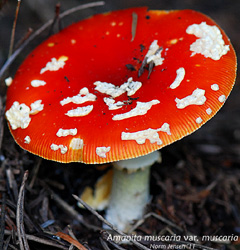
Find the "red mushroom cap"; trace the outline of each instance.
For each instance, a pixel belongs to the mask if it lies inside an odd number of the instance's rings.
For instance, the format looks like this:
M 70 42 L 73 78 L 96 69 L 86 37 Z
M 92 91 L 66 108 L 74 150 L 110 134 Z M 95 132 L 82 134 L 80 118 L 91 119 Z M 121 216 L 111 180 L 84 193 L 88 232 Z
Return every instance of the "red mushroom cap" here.
M 234 50 L 226 35 L 215 22 L 205 15 L 192 10 L 172 11 L 147 10 L 147 8 L 134 8 L 96 15 L 72 25 L 47 39 L 30 54 L 19 68 L 7 93 L 6 114 L 11 132 L 17 143 L 23 148 L 46 159 L 65 162 L 104 163 L 141 156 L 163 147 L 195 131 L 210 119 L 221 108 L 233 87 L 236 75 L 236 58 Z

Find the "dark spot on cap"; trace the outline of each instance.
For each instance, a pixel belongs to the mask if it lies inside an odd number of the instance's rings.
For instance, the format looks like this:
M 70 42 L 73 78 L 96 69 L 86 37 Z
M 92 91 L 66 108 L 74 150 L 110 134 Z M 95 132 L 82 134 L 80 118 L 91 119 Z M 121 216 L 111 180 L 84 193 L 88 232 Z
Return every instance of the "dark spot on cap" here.
M 64 78 L 68 83 L 69 81 L 69 80 L 67 76 L 64 76 Z
M 140 50 L 142 53 L 145 48 L 145 46 L 141 44 L 140 45 Z
M 132 71 L 136 71 L 135 67 L 131 64 L 127 64 L 124 66 L 126 66 L 128 70 Z
M 134 60 L 138 61 L 138 63 L 142 63 L 143 62 L 139 59 L 135 57 L 133 57 L 133 61 Z

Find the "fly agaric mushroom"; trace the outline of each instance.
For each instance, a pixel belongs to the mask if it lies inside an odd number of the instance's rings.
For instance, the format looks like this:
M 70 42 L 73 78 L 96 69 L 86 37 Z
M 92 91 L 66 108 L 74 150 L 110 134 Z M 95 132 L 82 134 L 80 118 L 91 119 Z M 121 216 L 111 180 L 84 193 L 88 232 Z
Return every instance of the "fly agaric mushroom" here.
M 148 198 L 148 186 L 149 160 L 154 162 L 158 157 L 153 152 L 194 132 L 215 115 L 225 102 L 235 82 L 236 70 L 236 58 L 234 50 L 227 36 L 215 22 L 205 15 L 192 10 L 168 11 L 148 10 L 144 7 L 110 12 L 105 14 L 99 14 L 74 24 L 52 36 L 36 48 L 25 60 L 16 73 L 7 93 L 6 114 L 10 130 L 17 143 L 23 148 L 43 158 L 65 163 L 70 162 L 82 162 L 88 164 L 117 162 L 114 172 L 114 185 L 109 207 L 106 217 L 120 229 L 125 230 L 132 221 L 141 217 Z M 137 167 L 143 170 L 131 170 L 128 176 L 128 161 L 141 156 L 140 160 L 137 158 Z M 124 200 L 125 194 L 132 195 L 126 204 Z M 121 160 L 125 160 L 123 166 Z

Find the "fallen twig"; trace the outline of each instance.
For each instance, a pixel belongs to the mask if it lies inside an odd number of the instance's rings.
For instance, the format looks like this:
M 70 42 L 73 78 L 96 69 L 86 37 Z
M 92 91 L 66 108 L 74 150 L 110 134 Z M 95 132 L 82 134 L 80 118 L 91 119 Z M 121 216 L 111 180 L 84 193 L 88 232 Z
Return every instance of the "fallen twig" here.
M 1 213 L 0 224 L 0 249 L 3 249 L 4 234 L 5 224 L 5 220 L 6 204 L 6 195 L 4 191 L 2 194 L 2 204 L 0 209 Z
M 71 237 L 71 236 L 61 232 L 57 232 L 56 235 L 57 236 L 73 245 L 76 247 L 80 250 L 87 250 L 79 241 Z
M 88 210 L 92 213 L 100 220 L 109 227 L 120 235 L 123 236 L 127 236 L 126 234 L 119 230 L 105 219 L 98 213 L 93 209 L 86 203 L 76 195 L 73 194 L 73 197 L 79 202 Z M 150 249 L 146 247 L 140 243 L 134 240 L 130 239 L 129 241 L 134 245 L 141 249 L 148 250 Z
M 119 250 L 124 250 L 126 249 L 122 247 L 118 245 L 118 244 L 111 240 L 107 241 L 113 246 L 115 246 L 113 247 Z
M 18 41 L 14 47 L 15 47 L 15 49 L 19 48 L 23 43 L 23 42 L 27 40 L 33 32 L 33 29 L 30 27 L 29 27 L 25 35 Z
M 4 110 L 2 98 L 0 95 L 0 150 L 2 147 L 3 134 L 4 130 L 3 121 L 4 114 Z
M 58 27 L 58 33 L 61 29 L 61 27 L 60 20 L 61 22 L 60 17 L 60 4 L 58 4 L 60 3 L 56 4 L 55 11 L 55 16 L 51 25 L 50 31 L 49 34 L 50 36 L 52 32 L 55 24 L 57 21 Z
M 13 250 L 20 250 L 18 249 L 11 244 L 9 244 L 9 247 Z M 3 249 L 6 250 L 8 249 Z
M 11 238 L 10 234 L 7 239 L 6 238 L 5 242 L 2 241 L 2 245 L 4 242 L 4 244 L 2 248 L 0 249 L 7 250 L 11 239 Z
M 99 239 L 102 246 L 104 250 L 110 250 L 110 249 L 107 244 L 106 241 L 105 241 L 100 237 Z
M 27 170 L 24 174 L 22 183 L 20 189 L 17 203 L 16 220 L 17 227 L 17 231 L 20 247 L 21 250 L 30 250 L 27 240 L 24 228 L 24 194 L 25 184 L 28 176 L 28 172 Z
M 77 221 L 81 222 L 83 221 L 83 217 L 71 206 L 62 199 L 54 192 L 48 186 L 45 182 L 41 182 L 43 186 L 44 186 L 51 196 L 51 197 L 58 205 L 60 207 L 68 214 L 75 218 Z
M 12 29 L 10 43 L 8 58 L 12 55 L 14 44 L 15 37 L 15 33 L 17 21 L 19 11 L 21 2 L 21 0 L 18 0 L 17 3 L 16 9 L 15 16 Z
M 94 230 L 94 231 L 98 231 L 101 229 L 97 227 L 89 224 L 85 222 L 84 221 L 82 215 L 78 213 L 75 209 L 66 202 L 63 200 L 54 192 L 49 187 L 46 183 L 41 181 L 42 186 L 48 191 L 51 196 L 51 197 L 63 211 L 64 211 L 79 222 L 88 228 Z
M 26 234 L 26 238 L 27 240 L 32 241 L 45 245 L 50 246 L 61 249 L 65 250 L 69 249 L 68 248 L 52 241 L 52 240 L 45 239 L 32 235 Z M 8 230 L 5 230 L 5 235 L 12 235 L 12 232 Z
M 17 187 L 17 183 L 15 179 L 14 175 L 12 171 L 12 168 L 10 167 L 6 169 L 7 184 L 8 184 L 10 189 L 11 189 L 13 194 L 12 199 L 12 201 L 17 202 L 17 200 L 19 196 Z
M 35 181 L 36 180 L 39 169 L 42 162 L 42 158 L 38 158 L 37 162 L 34 166 L 32 173 L 32 177 L 31 180 L 29 184 L 29 188 L 33 188 Z
M 164 217 L 152 212 L 149 213 L 143 216 L 143 218 L 137 221 L 133 227 L 129 230 L 129 233 L 133 232 L 134 230 L 142 224 L 143 224 L 146 219 L 152 216 L 166 224 L 176 229 L 181 232 L 183 232 L 183 229 Z

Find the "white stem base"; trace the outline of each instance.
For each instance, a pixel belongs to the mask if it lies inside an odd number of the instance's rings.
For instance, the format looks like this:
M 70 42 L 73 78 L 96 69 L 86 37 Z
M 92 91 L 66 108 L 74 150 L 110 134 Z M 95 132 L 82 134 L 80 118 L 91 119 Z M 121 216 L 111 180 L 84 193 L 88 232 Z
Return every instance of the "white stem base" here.
M 136 171 L 128 174 L 127 170 L 120 170 L 115 167 L 114 168 L 113 183 L 112 190 L 112 194 L 110 199 L 110 203 L 108 209 L 106 213 L 106 219 L 120 230 L 126 232 L 130 226 L 133 221 L 141 218 L 144 212 L 145 206 L 149 200 L 149 181 L 150 167 L 146 167 L 145 169 Z
M 126 232 L 131 228 L 131 225 L 134 221 L 142 218 L 146 205 L 149 200 L 149 182 L 150 168 L 154 162 L 161 162 L 161 156 L 159 151 L 155 151 L 150 154 L 133 159 L 119 161 L 114 163 L 113 180 L 111 195 L 108 208 L 106 212 L 106 219 L 112 224 L 120 230 Z
M 106 218 L 109 222 L 120 230 L 126 232 L 131 228 L 131 224 L 136 220 L 141 219 L 144 213 L 145 207 L 149 200 L 149 185 L 150 169 L 151 165 L 155 162 L 161 162 L 161 156 L 159 151 L 155 151 L 150 154 L 133 159 L 119 161 L 114 163 L 113 181 L 111 195 L 109 204 L 108 209 L 106 212 Z

